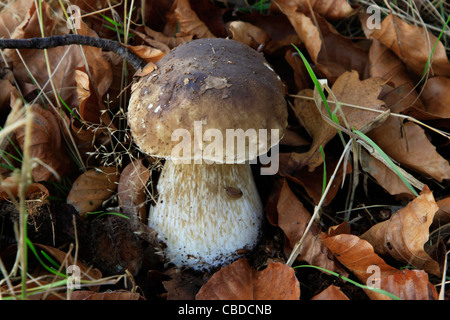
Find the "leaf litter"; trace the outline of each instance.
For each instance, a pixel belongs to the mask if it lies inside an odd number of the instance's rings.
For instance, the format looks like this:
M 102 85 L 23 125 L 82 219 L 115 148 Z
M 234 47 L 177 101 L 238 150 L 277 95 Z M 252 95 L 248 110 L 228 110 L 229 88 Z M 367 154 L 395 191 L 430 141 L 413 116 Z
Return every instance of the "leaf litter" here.
M 115 54 L 84 46 L 61 47 L 44 50 L 5 50 L 2 55 L 0 109 L 1 116 L 0 211 L 3 232 L 0 236 L 0 256 L 10 274 L 1 273 L 1 297 L 21 298 L 20 285 L 9 280 L 18 268 L 13 256 L 19 252 L 13 230 L 19 219 L 18 201 L 24 196 L 32 223 L 28 224 L 30 242 L 39 250 L 40 261 L 30 265 L 33 276 L 42 277 L 38 286 L 29 284 L 30 298 L 39 299 L 121 300 L 156 299 L 222 299 L 331 300 L 390 299 L 394 296 L 403 299 L 438 299 L 438 290 L 448 300 L 449 290 L 442 283 L 450 236 L 448 183 L 450 179 L 449 152 L 449 86 L 450 66 L 444 40 L 438 41 L 439 32 L 420 21 L 416 23 L 402 17 L 403 11 L 394 5 L 375 30 L 366 28 L 369 17 L 362 2 L 283 0 L 268 1 L 266 7 L 248 6 L 237 2 L 176 0 L 151 2 L 138 14 L 126 16 L 123 4 L 111 7 L 106 1 L 98 2 L 95 9 L 83 2 L 77 2 L 84 14 L 79 34 L 128 42 L 122 44 L 150 64 L 142 74 L 136 74 Z M 133 145 L 126 121 L 127 102 L 133 75 L 142 76 L 154 69 L 154 64 L 171 49 L 192 39 L 227 37 L 243 43 L 264 54 L 286 85 L 290 127 L 280 143 L 280 171 L 273 177 L 255 177 L 265 205 L 266 223 L 257 249 L 227 266 L 206 272 L 178 269 L 165 263 L 161 246 L 154 231 L 146 225 L 148 208 L 158 195 L 155 186 L 162 163 L 142 153 Z M 18 39 L 70 33 L 60 3 L 43 3 L 39 9 L 32 0 L 9 1 L 0 12 L 0 36 Z M 416 197 L 391 168 L 352 132 L 356 129 L 366 134 L 414 181 L 420 195 Z M 87 278 L 85 290 L 67 291 L 64 284 L 56 286 L 63 277 L 55 271 L 56 266 L 65 267 L 67 260 L 81 267 Z M 333 119 L 320 99 L 302 60 L 292 43 L 308 58 L 316 77 L 323 79 Z M 24 102 L 32 106 L 31 141 L 27 141 L 27 132 L 19 114 Z M 353 141 L 352 153 L 346 154 L 342 166 L 336 168 L 343 151 L 342 138 Z M 299 241 L 303 241 L 293 266 L 285 264 Z M 116 22 L 121 32 L 107 28 L 103 15 Z M 24 152 L 30 155 L 33 165 L 29 168 L 21 167 Z M 29 170 L 27 188 L 23 190 L 20 172 Z M 345 277 L 363 285 L 376 284 L 381 291 L 343 281 Z M 351 202 L 350 220 L 346 221 L 344 213 L 349 209 L 349 198 Z M 107 291 L 102 287 L 114 283 L 114 291 Z M 42 267 L 54 263 L 52 272 Z

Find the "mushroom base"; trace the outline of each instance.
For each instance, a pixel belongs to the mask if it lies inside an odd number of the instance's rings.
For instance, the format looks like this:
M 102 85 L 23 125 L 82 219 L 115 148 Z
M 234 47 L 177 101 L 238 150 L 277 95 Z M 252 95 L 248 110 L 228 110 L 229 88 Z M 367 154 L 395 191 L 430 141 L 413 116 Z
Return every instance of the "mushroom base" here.
M 257 242 L 263 217 L 263 207 L 253 177 L 250 164 L 180 164 L 167 160 L 161 174 L 157 187 L 159 195 L 156 205 L 150 208 L 148 222 L 149 226 L 157 231 L 160 240 L 166 244 L 165 255 L 168 260 L 178 266 L 187 266 L 196 269 L 207 269 L 225 264 L 239 257 L 242 248 L 251 250 Z

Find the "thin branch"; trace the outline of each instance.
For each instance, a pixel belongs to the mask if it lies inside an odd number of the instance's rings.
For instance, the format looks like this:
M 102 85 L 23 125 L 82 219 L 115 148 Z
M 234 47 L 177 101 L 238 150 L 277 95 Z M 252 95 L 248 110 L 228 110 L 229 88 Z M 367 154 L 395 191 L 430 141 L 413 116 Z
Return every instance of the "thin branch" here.
M 63 35 L 56 35 L 48 37 L 23 39 L 0 39 L 0 49 L 46 49 L 68 45 L 85 45 L 100 48 L 106 51 L 110 51 L 116 53 L 131 64 L 135 70 L 142 69 L 146 64 L 142 59 L 117 42 L 112 40 L 81 35 L 69 34 Z

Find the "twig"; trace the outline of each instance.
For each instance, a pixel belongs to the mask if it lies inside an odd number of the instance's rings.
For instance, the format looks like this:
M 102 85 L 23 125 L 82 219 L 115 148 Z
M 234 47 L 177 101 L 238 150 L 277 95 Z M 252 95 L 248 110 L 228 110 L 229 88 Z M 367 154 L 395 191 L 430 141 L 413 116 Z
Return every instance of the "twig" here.
M 81 35 L 69 34 L 57 35 L 39 38 L 40 37 L 25 39 L 0 39 L 0 49 L 46 49 L 68 45 L 85 45 L 100 48 L 106 51 L 110 51 L 116 53 L 131 64 L 135 70 L 142 69 L 146 64 L 142 59 L 117 42 L 112 40 Z

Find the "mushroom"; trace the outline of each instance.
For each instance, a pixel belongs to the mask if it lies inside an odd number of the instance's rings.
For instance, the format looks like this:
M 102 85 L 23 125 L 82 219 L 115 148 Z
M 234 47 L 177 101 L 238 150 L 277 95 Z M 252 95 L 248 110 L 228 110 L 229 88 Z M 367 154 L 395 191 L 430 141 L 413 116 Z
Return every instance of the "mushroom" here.
M 157 184 L 158 196 L 155 205 L 149 209 L 148 225 L 157 231 L 159 238 L 165 245 L 165 257 L 174 264 L 200 270 L 222 265 L 239 257 L 242 252 L 252 250 L 258 241 L 263 215 L 263 206 L 253 177 L 250 161 L 268 152 L 271 147 L 278 144 L 287 125 L 287 110 L 282 81 L 260 53 L 234 40 L 212 38 L 191 41 L 175 48 L 156 63 L 157 68 L 133 85 L 128 110 L 128 122 L 134 141 L 141 151 L 154 157 L 166 158 Z M 274 130 L 279 133 L 273 138 L 269 132 Z

